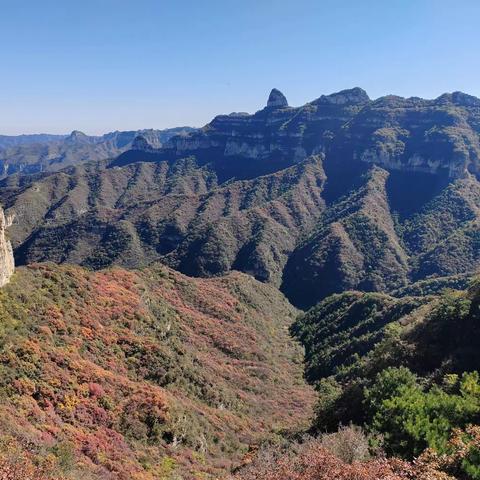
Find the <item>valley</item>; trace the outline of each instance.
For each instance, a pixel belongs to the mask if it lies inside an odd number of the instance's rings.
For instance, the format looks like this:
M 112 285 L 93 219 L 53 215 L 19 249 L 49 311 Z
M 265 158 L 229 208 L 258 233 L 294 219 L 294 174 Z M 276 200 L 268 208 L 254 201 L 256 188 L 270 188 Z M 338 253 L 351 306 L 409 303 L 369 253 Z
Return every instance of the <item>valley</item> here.
M 201 129 L 140 130 L 89 137 L 77 132 L 68 137 L 0 137 L 0 156 L 5 166 L 0 185 L 0 201 L 5 211 L 5 285 L 0 291 L 0 472 L 21 472 L 8 480 L 296 479 L 476 479 L 480 444 L 480 400 L 478 342 L 479 287 L 476 277 L 480 261 L 480 99 L 456 91 L 431 100 L 385 96 L 372 101 L 363 89 L 355 88 L 320 97 L 300 107 L 291 107 L 280 90 L 272 89 L 265 107 L 253 114 L 219 115 Z M 57 162 L 44 149 L 63 158 Z

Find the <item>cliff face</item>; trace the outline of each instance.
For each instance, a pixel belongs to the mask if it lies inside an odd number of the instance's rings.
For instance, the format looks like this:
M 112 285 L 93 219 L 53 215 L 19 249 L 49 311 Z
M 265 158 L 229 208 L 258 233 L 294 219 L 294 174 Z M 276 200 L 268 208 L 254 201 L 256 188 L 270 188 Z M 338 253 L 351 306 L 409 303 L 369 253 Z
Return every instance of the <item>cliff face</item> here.
M 236 113 L 218 116 L 202 129 L 183 136 L 175 136 L 154 152 L 127 152 L 114 161 L 113 165 L 119 166 L 138 161 L 172 160 L 192 156 L 205 163 L 212 165 L 220 176 L 226 178 L 246 178 L 271 172 L 298 162 L 313 154 L 322 153 L 326 154 L 326 162 L 344 170 L 364 168 L 371 163 L 390 170 L 438 174 L 451 179 L 465 178 L 470 172 L 480 177 L 480 99 L 458 92 L 442 95 L 436 99 L 404 98 L 392 95 L 373 100 L 359 87 L 320 97 L 300 107 L 290 107 L 284 95 L 274 88 L 265 107 L 254 114 Z
M 8 283 L 14 271 L 14 259 L 12 246 L 10 240 L 6 236 L 6 230 L 11 224 L 13 220 L 12 216 L 5 217 L 4 210 L 0 208 L 0 287 L 2 287 Z

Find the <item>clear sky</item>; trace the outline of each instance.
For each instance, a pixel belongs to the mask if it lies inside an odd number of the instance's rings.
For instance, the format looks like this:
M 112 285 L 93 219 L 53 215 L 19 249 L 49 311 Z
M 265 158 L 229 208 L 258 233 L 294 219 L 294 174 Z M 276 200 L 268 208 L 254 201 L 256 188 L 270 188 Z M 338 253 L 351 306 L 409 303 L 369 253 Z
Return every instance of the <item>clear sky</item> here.
M 118 0 L 0 0 L 0 135 L 39 132 L 66 133 L 76 128 L 92 135 L 118 129 L 162 128 L 183 125 L 202 126 L 216 114 L 237 111 L 253 112 L 263 106 L 272 86 L 283 90 L 291 105 L 300 105 L 323 94 L 361 85 L 373 98 L 391 93 L 406 96 L 435 97 L 446 91 L 461 90 L 480 97 L 480 0 Z

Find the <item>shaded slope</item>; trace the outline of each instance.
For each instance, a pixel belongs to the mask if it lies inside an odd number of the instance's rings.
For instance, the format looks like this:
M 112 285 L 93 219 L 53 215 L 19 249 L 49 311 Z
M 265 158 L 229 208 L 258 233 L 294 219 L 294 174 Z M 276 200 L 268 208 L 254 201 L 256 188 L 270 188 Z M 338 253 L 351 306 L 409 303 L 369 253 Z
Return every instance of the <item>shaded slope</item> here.
M 396 233 L 389 206 L 385 185 L 388 173 L 382 169 L 374 168 L 365 178 L 363 186 L 328 209 L 320 220 L 318 230 L 305 241 L 293 252 L 285 269 L 282 288 L 286 295 L 297 305 L 307 306 L 332 293 L 352 289 L 384 291 L 399 287 L 406 283 L 409 268 L 407 256 Z
M 316 382 L 322 378 L 334 375 L 341 375 L 353 365 L 370 352 L 379 341 L 384 338 L 386 326 L 407 316 L 422 304 L 428 303 L 428 299 L 407 297 L 399 299 L 383 294 L 375 293 L 346 292 L 342 294 L 336 294 L 327 298 L 298 318 L 292 329 L 293 334 L 302 342 L 306 349 L 306 377 L 311 382 Z
M 480 370 L 480 357 L 478 348 L 480 291 L 478 281 L 464 291 L 446 290 L 429 296 L 396 298 L 385 294 L 349 292 L 330 296 L 298 318 L 291 330 L 303 344 L 306 350 L 306 372 L 308 380 L 317 385 L 320 396 L 320 406 L 316 423 L 319 429 L 335 429 L 339 423 L 345 424 L 351 421 L 362 425 L 368 413 L 364 403 L 365 387 L 370 387 L 379 373 L 388 368 L 406 367 L 421 377 L 425 385 L 442 384 L 446 375 Z
M 227 272 L 233 268 L 246 271 L 261 279 L 279 284 L 283 267 L 299 236 L 313 227 L 323 208 L 321 194 L 324 178 L 320 157 L 313 157 L 299 164 L 274 174 L 247 181 L 233 182 L 218 186 L 216 177 L 207 167 L 198 167 L 195 161 L 190 159 L 169 164 L 137 163 L 126 167 L 104 170 L 99 164 L 90 164 L 48 176 L 25 186 L 15 184 L 13 177 L 7 180 L 3 190 L 4 202 L 21 220 L 12 227 L 11 234 L 19 264 L 47 260 L 78 263 L 98 268 L 115 263 L 133 267 L 161 259 L 188 274 L 209 275 Z

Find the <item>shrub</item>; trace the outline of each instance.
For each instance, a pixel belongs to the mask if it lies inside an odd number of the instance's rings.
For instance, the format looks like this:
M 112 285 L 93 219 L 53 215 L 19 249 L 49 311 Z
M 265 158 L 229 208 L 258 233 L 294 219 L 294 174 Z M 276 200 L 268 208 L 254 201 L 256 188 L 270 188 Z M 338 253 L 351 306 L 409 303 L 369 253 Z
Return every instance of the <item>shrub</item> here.
M 365 462 L 355 461 L 351 464 L 347 464 L 323 447 L 321 438 L 309 440 L 300 445 L 294 445 L 288 452 L 280 452 L 276 450 L 264 450 L 255 458 L 251 464 L 243 468 L 234 477 L 239 480 L 328 480 L 334 479 L 341 480 L 399 480 L 411 478 L 412 468 L 410 464 L 398 460 L 376 459 Z
M 321 437 L 320 445 L 345 463 L 352 464 L 359 461 L 366 461 L 371 457 L 370 452 L 370 443 L 362 428 L 354 425 L 340 427 L 338 431 L 333 433 L 325 434 Z

